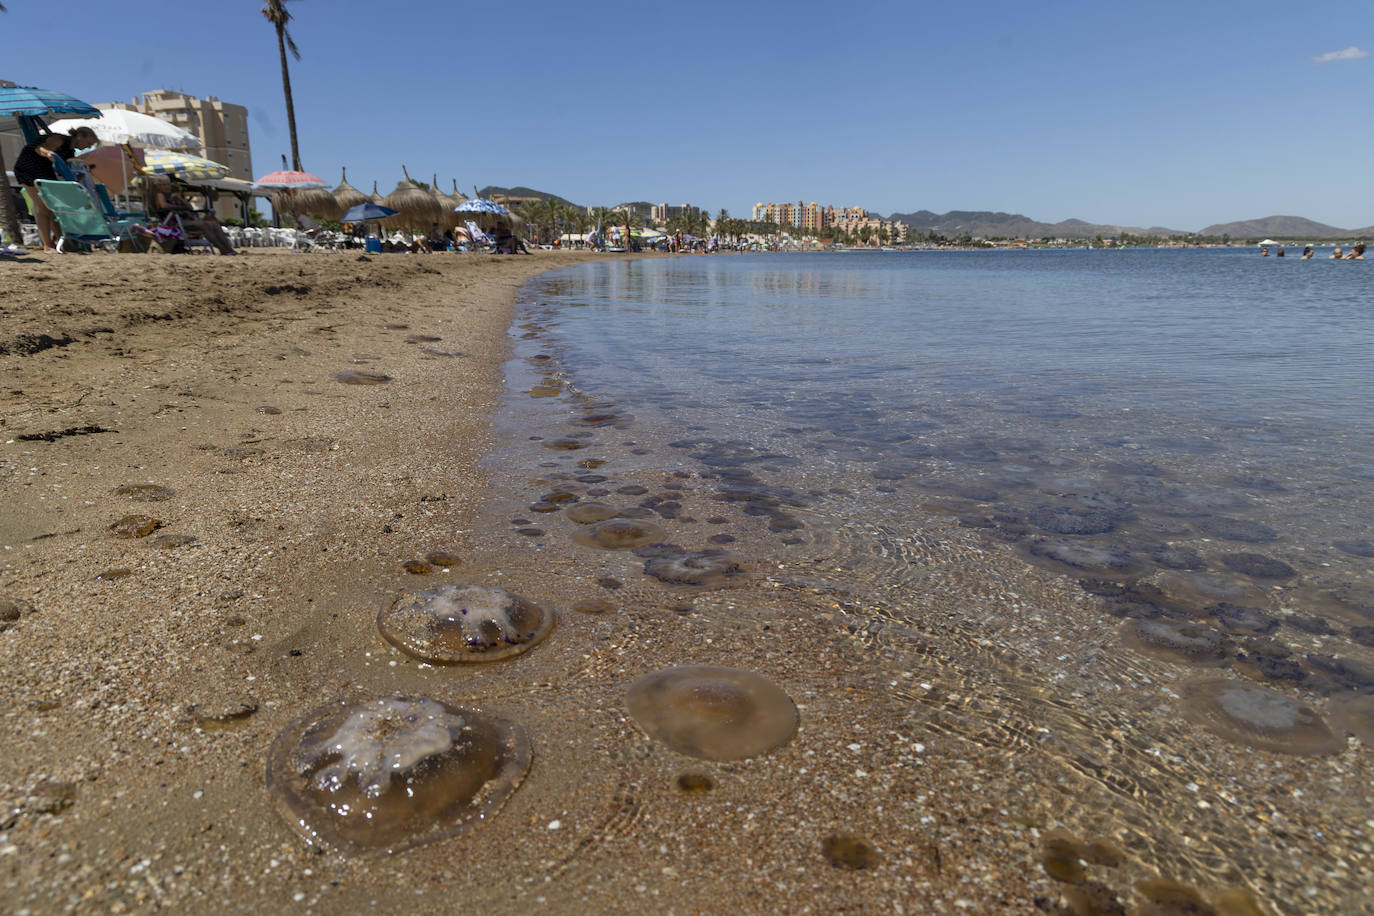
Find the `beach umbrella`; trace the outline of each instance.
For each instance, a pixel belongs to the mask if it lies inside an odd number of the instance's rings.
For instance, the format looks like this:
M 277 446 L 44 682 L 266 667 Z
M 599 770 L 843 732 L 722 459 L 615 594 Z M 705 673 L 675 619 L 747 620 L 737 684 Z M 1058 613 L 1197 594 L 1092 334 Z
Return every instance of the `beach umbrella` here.
M 267 174 L 254 181 L 254 190 L 272 190 L 272 207 L 279 212 L 284 211 L 299 216 L 310 212 L 309 204 L 318 204 L 318 195 L 306 196 L 309 191 L 323 191 L 326 183 L 317 176 L 303 171 L 279 170 Z M 329 192 L 323 192 L 327 197 Z
M 280 170 L 269 173 L 255 180 L 254 189 L 285 190 L 321 189 L 326 186 L 326 182 L 313 174 L 301 171 Z
M 200 148 L 203 144 L 198 137 L 183 128 L 155 116 L 123 109 L 108 109 L 98 118 L 66 119 L 52 123 L 52 128 L 67 134 L 80 127 L 90 128 L 103 143 L 128 144 L 135 146 L 179 149 Z
M 439 221 L 447 228 L 456 228 L 459 224 L 459 219 L 453 208 L 462 200 L 455 200 L 452 196 L 441 191 L 438 186 L 437 179 L 437 173 L 433 177 L 430 189 L 430 193 L 440 207 L 442 214 Z
M 341 183 L 330 192 L 341 211 L 345 211 L 359 204 L 368 202 L 368 197 L 346 181 L 346 168 L 342 168 L 341 173 Z
M 403 165 L 403 179 L 385 200 L 385 205 L 398 213 L 392 223 L 413 229 L 418 228 L 428 228 L 433 222 L 442 222 L 444 216 L 441 204 L 428 192 L 411 179 Z
M 504 206 L 488 199 L 474 198 L 463 202 L 455 207 L 455 212 L 462 213 L 472 213 L 510 216 L 511 212 Z
M 151 148 L 144 150 L 144 162 L 142 168 L 145 173 L 169 175 L 184 180 L 215 179 L 226 177 L 230 171 L 229 167 L 198 156 L 161 149 Z
M 88 172 L 94 181 L 105 184 L 109 193 L 115 195 L 124 194 L 128 189 L 130 178 L 139 174 L 142 164 L 142 152 L 121 146 L 103 146 L 77 157 L 86 165 Z
M 68 114 L 101 117 L 102 112 L 93 106 L 64 93 L 32 87 L 6 85 L 0 87 L 0 117 L 15 117 L 26 143 L 37 139 L 41 128 L 45 126 L 41 118 L 54 114 Z
M 459 192 L 456 185 L 456 179 L 452 179 L 452 183 L 453 189 L 452 193 L 448 195 L 453 207 L 456 207 L 469 199 L 460 192 Z
M 347 223 L 358 223 L 375 220 L 380 220 L 395 215 L 396 211 L 384 206 L 378 205 L 368 201 L 355 205 L 342 214 L 341 221 Z

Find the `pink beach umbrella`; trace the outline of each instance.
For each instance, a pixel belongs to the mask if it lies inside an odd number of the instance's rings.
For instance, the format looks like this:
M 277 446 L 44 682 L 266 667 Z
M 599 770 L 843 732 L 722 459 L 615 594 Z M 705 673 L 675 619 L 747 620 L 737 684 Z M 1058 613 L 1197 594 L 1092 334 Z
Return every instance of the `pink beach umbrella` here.
M 284 190 L 302 190 L 326 187 L 326 182 L 317 176 L 302 171 L 278 170 L 267 174 L 255 180 L 254 185 L 255 189 Z

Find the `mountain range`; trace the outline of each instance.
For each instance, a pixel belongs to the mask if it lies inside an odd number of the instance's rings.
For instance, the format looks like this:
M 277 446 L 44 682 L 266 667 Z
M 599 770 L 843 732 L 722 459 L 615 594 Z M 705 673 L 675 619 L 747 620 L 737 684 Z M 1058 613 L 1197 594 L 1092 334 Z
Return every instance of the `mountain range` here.
M 1040 222 L 1020 214 L 989 211 L 952 211 L 942 214 L 922 210 L 912 213 L 894 213 L 888 218 L 923 233 L 934 233 L 950 239 L 965 235 L 984 238 L 1056 238 L 1089 239 L 1099 236 L 1113 238 L 1123 235 L 1165 237 L 1197 234 L 1212 237 L 1230 236 L 1235 239 L 1270 237 L 1281 239 L 1344 239 L 1374 235 L 1374 227 L 1359 229 L 1343 229 L 1299 217 L 1279 216 L 1211 225 L 1197 232 L 1155 226 L 1148 228 L 1090 223 L 1075 219 L 1052 223 Z

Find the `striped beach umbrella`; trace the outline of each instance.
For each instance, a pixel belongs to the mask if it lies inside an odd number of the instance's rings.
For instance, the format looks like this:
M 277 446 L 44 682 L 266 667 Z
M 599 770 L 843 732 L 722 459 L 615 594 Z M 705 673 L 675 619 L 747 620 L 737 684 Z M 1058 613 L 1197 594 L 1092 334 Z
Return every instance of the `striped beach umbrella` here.
M 301 190 L 321 188 L 326 188 L 326 182 L 317 176 L 302 171 L 278 170 L 267 174 L 255 180 L 254 189 L 283 190 Z
M 217 179 L 226 177 L 230 171 L 229 167 L 198 156 L 166 150 L 149 148 L 144 151 L 144 162 L 143 169 L 144 173 L 169 175 L 185 180 Z
M 31 87 L 7 86 L 0 88 L 0 116 L 43 116 L 51 114 L 70 114 L 91 115 L 98 118 L 102 113 L 93 106 L 64 93 Z

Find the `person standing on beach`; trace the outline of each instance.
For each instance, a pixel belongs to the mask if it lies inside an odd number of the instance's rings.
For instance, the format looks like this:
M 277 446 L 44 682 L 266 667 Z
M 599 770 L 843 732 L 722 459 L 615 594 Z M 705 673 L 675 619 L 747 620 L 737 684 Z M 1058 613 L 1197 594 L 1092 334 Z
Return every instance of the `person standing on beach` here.
M 76 129 L 70 137 L 60 134 L 47 134 L 24 146 L 14 163 L 14 171 L 17 181 L 28 190 L 31 205 L 43 251 L 56 252 L 55 221 L 52 212 L 40 198 L 35 184 L 36 180 L 58 180 L 54 160 L 59 157 L 63 159 L 71 158 L 77 149 L 98 143 L 95 133 L 86 127 Z

